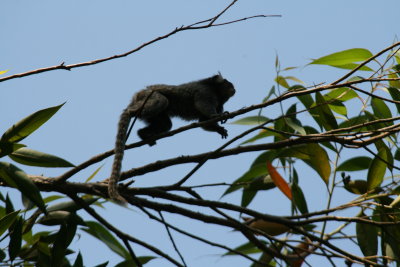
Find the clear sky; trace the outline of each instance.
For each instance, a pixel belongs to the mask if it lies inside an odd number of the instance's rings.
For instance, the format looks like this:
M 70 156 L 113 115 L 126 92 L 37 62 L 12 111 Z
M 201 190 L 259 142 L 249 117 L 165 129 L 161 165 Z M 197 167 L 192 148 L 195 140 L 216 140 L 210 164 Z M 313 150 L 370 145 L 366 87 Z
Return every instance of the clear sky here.
M 226 26 L 196 31 L 185 31 L 150 46 L 128 57 L 70 71 L 59 70 L 0 83 L 1 115 L 0 132 L 34 111 L 66 102 L 60 111 L 44 126 L 23 142 L 30 148 L 57 155 L 77 164 L 97 154 L 113 148 L 119 114 L 128 103 L 133 93 L 148 85 L 158 83 L 177 84 L 211 76 L 219 71 L 236 86 L 237 93 L 225 106 L 227 110 L 234 110 L 261 102 L 273 84 L 275 55 L 279 55 L 282 67 L 307 65 L 311 59 L 349 48 L 366 48 L 375 54 L 398 38 L 400 1 L 396 0 L 378 1 L 362 0 L 346 1 L 292 1 L 241 0 L 220 20 L 224 21 L 259 14 L 280 14 L 282 18 L 260 18 Z M 110 56 L 128 51 L 156 37 L 167 33 L 177 27 L 209 18 L 225 7 L 230 1 L 194 0 L 104 1 L 41 1 L 3 0 L 0 7 L 1 40 L 0 45 L 0 70 L 9 69 L 8 75 L 64 63 L 72 64 Z M 127 152 L 123 169 L 140 166 L 153 161 L 209 151 L 223 144 L 218 135 L 196 129 L 159 141 L 156 147 L 145 147 Z M 101 213 L 119 227 L 148 242 L 166 249 L 171 255 L 175 255 L 163 228 L 151 222 L 143 215 L 109 204 Z M 252 153 L 210 162 L 193 177 L 192 183 L 231 182 L 240 176 L 249 166 L 258 153 Z M 215 255 L 222 252 L 177 235 L 178 244 L 182 249 L 190 266 L 243 266 L 249 262 L 237 257 L 221 258 Z M 82 251 L 87 267 L 109 260 L 113 264 L 122 259 L 83 233 L 81 240 L 74 240 L 74 247 Z M 190 224 L 179 217 L 167 217 L 178 224 L 199 233 L 207 233 L 215 241 L 226 240 L 226 244 L 235 246 L 245 242 L 245 238 L 228 230 L 199 224 Z M 327 67 L 309 66 L 290 73 L 310 85 L 335 79 L 344 72 Z M 323 190 L 323 185 L 315 173 L 305 170 L 309 177 L 302 177 L 300 182 L 312 209 L 318 208 L 327 195 Z M 184 176 L 192 164 L 136 178 L 136 185 L 141 186 L 168 184 Z M 284 198 L 274 190 L 257 199 L 252 207 L 262 212 L 288 215 L 290 211 Z M 110 158 L 74 177 L 73 181 L 82 182 L 101 164 L 105 164 L 96 179 L 101 180 L 109 176 L 112 159 Z M 23 167 L 28 173 L 54 176 L 64 173 L 64 169 L 44 169 Z M 246 129 L 242 126 L 226 125 L 231 137 Z M 206 196 L 217 200 L 224 189 L 207 191 Z M 163 260 L 156 260 L 147 266 L 165 266 Z M 238 202 L 239 194 L 222 200 Z M 140 255 L 149 255 L 147 251 L 134 247 Z M 184 125 L 182 121 L 174 120 L 174 128 Z M 279 114 L 279 107 L 266 111 Z M 137 141 L 137 135 L 130 136 L 130 142 Z

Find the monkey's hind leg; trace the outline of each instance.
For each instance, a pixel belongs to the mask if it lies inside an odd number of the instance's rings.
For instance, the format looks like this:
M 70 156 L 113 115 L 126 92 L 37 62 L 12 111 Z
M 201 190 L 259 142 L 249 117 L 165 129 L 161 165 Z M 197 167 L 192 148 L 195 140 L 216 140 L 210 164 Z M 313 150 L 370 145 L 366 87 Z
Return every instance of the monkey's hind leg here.
M 157 116 L 152 118 L 148 118 L 145 120 L 148 124 L 147 127 L 138 130 L 138 134 L 141 139 L 144 140 L 154 136 L 162 133 L 167 132 L 171 129 L 172 125 L 171 119 L 169 118 L 168 114 L 164 113 L 166 114 L 160 114 Z M 155 140 L 148 143 L 151 147 L 152 146 L 156 144 Z

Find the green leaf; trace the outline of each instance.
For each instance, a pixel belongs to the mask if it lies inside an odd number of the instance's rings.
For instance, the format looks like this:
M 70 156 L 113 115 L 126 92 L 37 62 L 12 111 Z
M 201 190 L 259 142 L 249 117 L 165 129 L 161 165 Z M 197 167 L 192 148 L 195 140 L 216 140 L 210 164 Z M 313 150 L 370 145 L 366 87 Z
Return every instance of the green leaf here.
M 246 255 L 258 253 L 262 252 L 261 251 L 259 248 L 252 243 L 250 241 L 239 246 L 234 248 L 233 250 L 240 252 Z M 234 256 L 238 254 L 234 252 L 227 252 L 222 255 L 223 256 Z
M 74 167 L 73 164 L 63 159 L 53 155 L 26 148 L 21 148 L 9 155 L 10 158 L 18 163 L 30 166 L 47 167 Z
M 121 262 L 114 266 L 117 267 L 135 267 L 138 265 L 132 260 L 126 260 Z M 150 261 L 156 258 L 157 257 L 149 256 L 141 256 L 143 257 L 138 257 L 139 262 L 143 265 L 144 265 Z
M 10 232 L 10 238 L 8 250 L 9 252 L 9 257 L 12 262 L 15 258 L 16 258 L 20 251 L 22 242 L 22 229 L 24 221 L 22 217 L 18 217 L 18 218 L 13 225 Z
M 103 164 L 95 170 L 86 180 L 85 182 L 87 183 L 88 182 L 93 179 L 105 164 Z
M 74 263 L 72 267 L 84 267 L 82 256 L 80 252 L 79 252 Z
M 0 235 L 1 237 L 6 230 L 12 225 L 17 218 L 19 214 L 20 211 L 19 210 L 12 212 L 8 214 L 7 214 L 0 219 Z
M 39 209 L 40 209 L 44 212 L 46 212 L 45 206 L 39 190 L 36 186 L 21 169 L 9 163 L 5 162 L 0 162 L 0 178 L 6 182 L 10 186 L 17 188 L 20 192 L 37 205 Z
M 400 89 L 400 81 L 398 80 L 390 80 L 389 83 L 390 87 L 394 87 L 395 88 Z M 389 75 L 388 73 L 388 78 L 394 79 L 398 78 L 396 74 L 394 73 L 390 73 Z
M 65 202 L 58 203 L 48 207 L 47 210 L 49 212 L 60 210 L 65 211 L 71 212 L 75 212 L 83 207 L 77 205 L 74 201 L 67 201 Z M 87 205 L 90 205 L 97 201 L 100 198 L 85 198 L 84 201 Z
M 266 122 L 270 120 L 269 118 L 262 116 L 249 116 L 235 121 L 230 124 L 248 125 L 259 125 Z
M 16 143 L 5 142 L 1 142 L 0 140 L 0 157 L 3 157 L 10 154 L 15 151 L 23 147 L 25 147 L 25 145 Z
M 56 210 L 58 211 L 54 211 L 48 212 L 48 214 L 40 218 L 37 222 L 40 224 L 49 226 L 60 225 L 64 224 L 67 222 L 71 224 L 76 224 L 85 225 L 85 223 L 82 218 L 75 213 L 61 210 Z
M 324 181 L 326 183 L 328 183 L 331 170 L 331 167 L 329 162 L 329 158 L 327 153 L 322 147 L 317 144 L 311 144 L 306 144 L 294 146 L 284 149 L 280 150 L 277 156 L 279 158 L 294 157 L 302 160 L 315 170 L 320 176 Z
M 339 128 L 345 128 L 357 125 L 370 121 L 369 116 L 365 115 L 361 115 L 361 116 L 354 117 L 347 120 L 339 124 Z M 356 132 L 363 131 L 367 130 L 367 128 L 363 126 L 359 127 L 361 128 L 356 128 L 351 130 L 352 132 Z
M 293 119 L 288 117 L 289 118 L 284 118 L 285 121 L 288 126 L 300 134 L 305 135 L 307 134 L 305 130 L 301 125 L 299 121 L 297 119 Z
M 109 231 L 100 224 L 96 222 L 92 221 L 86 221 L 87 229 L 82 229 L 86 232 L 90 234 L 98 239 L 108 246 L 110 249 L 122 257 L 128 260 L 132 258 L 131 257 L 129 253 L 117 240 Z
M 317 64 L 333 66 L 335 67 L 352 63 L 357 62 L 363 61 L 373 56 L 373 55 L 369 50 L 361 48 L 355 48 L 351 49 L 345 50 L 338 52 L 313 60 L 310 64 Z
M 293 196 L 293 201 L 295 205 L 302 214 L 305 214 L 309 212 L 306 200 L 302 190 L 297 184 L 298 183 L 292 183 L 291 188 Z
M 23 119 L 15 124 L 4 133 L 0 140 L 4 142 L 18 142 L 22 140 L 28 136 L 42 125 L 54 115 L 64 104 L 60 104 L 62 105 L 51 107 L 46 109 L 40 110 L 34 113 Z
M 63 223 L 65 224 L 61 224 L 59 232 L 56 234 L 56 238 L 51 251 L 51 259 L 52 265 L 50 266 L 63 266 L 62 262 L 63 262 L 69 245 L 73 239 L 75 235 L 77 226 L 76 224 L 67 224 Z
M 347 101 L 352 99 L 358 97 L 358 95 L 353 89 L 344 87 L 339 87 L 341 88 L 332 89 L 329 93 L 324 96 L 326 100 L 335 99 L 341 101 Z
M 315 108 L 316 113 L 313 112 L 313 116 L 318 116 L 314 118 L 319 121 L 323 127 L 327 130 L 337 129 L 338 125 L 334 116 L 326 101 L 320 92 L 316 92 L 316 104 L 319 105 L 317 108 Z
M 372 98 L 371 103 L 371 105 L 375 115 L 379 118 L 392 118 L 392 114 L 390 110 L 383 100 L 376 98 Z M 392 122 L 391 124 L 393 124 Z
M 278 76 L 274 79 L 276 80 L 274 81 L 280 85 L 285 88 L 289 88 L 290 87 L 285 78 L 286 77 L 281 76 Z
M 396 88 L 392 87 L 389 87 L 388 90 L 393 100 L 398 101 L 400 101 L 400 90 Z M 397 112 L 400 113 L 400 104 L 396 104 L 398 103 L 394 104 L 396 105 Z
M 224 196 L 246 186 L 246 185 L 242 183 L 249 183 L 253 180 L 259 177 L 261 177 L 267 175 L 268 173 L 265 163 L 259 163 L 261 164 L 252 165 L 250 169 L 244 174 L 233 182 L 233 184 L 224 192 L 222 196 Z
M 384 175 L 385 175 L 387 165 L 386 163 L 388 159 L 387 152 L 384 148 L 380 148 L 378 152 L 377 156 L 373 159 L 369 168 L 367 176 L 367 180 L 368 190 L 374 189 L 374 188 L 378 187 L 382 183 Z
M 330 109 L 338 114 L 345 116 L 347 116 L 347 109 L 346 107 L 341 101 L 333 100 L 328 105 Z
M 354 69 L 359 66 L 359 64 L 351 63 L 347 64 L 341 65 L 330 65 L 333 67 L 344 69 L 350 69 L 350 70 Z M 375 71 L 367 66 L 363 66 L 358 70 L 363 71 Z
M 345 161 L 342 163 L 337 167 L 337 171 L 358 171 L 368 169 L 369 165 L 370 166 L 372 160 L 370 157 L 362 156 L 358 156 L 360 157 L 355 157 Z
M 328 184 L 331 171 L 331 167 L 329 162 L 329 158 L 327 153 L 322 147 L 317 144 L 312 143 L 307 145 L 308 153 L 310 157 L 310 159 L 304 161 L 307 163 L 315 170 L 317 171 L 317 172 L 324 181 L 327 185 Z
M 358 244 L 364 256 L 373 256 L 377 255 L 378 247 L 378 234 L 375 226 L 368 224 L 357 222 L 356 225 L 356 232 Z M 365 214 L 362 213 L 359 217 L 365 218 Z

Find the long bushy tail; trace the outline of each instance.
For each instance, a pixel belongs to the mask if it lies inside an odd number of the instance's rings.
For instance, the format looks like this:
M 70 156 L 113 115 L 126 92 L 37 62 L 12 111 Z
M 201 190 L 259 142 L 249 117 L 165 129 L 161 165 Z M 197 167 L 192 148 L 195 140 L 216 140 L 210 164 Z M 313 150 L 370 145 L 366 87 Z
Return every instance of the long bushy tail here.
M 127 131 L 131 117 L 131 115 L 127 108 L 122 113 L 120 117 L 116 139 L 115 148 L 114 152 L 115 152 L 114 160 L 111 175 L 108 184 L 108 193 L 110 198 L 116 201 L 121 204 L 125 204 L 126 200 L 119 194 L 118 189 L 118 183 L 120 178 L 122 161 L 124 153 L 126 138 Z

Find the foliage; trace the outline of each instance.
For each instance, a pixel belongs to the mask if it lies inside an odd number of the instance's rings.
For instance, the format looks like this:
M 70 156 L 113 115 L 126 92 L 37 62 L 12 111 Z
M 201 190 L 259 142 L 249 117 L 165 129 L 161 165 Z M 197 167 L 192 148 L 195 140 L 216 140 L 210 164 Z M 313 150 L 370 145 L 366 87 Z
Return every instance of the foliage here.
M 0 140 L 0 186 L 20 192 L 24 205 L 16 210 L 17 201 L 9 196 L 0 194 L 0 261 L 3 265 L 24 266 L 84 266 L 85 255 L 71 248 L 71 243 L 79 240 L 80 233 L 85 233 L 94 237 L 122 259 L 117 266 L 141 266 L 157 257 L 177 266 L 187 266 L 175 242 L 171 230 L 226 251 L 221 256 L 240 256 L 248 259 L 251 266 L 275 266 L 279 263 L 290 266 L 305 266 L 309 257 L 325 257 L 329 260 L 373 266 L 384 266 L 392 262 L 400 264 L 399 192 L 398 177 L 400 154 L 398 147 L 400 102 L 400 43 L 396 43 L 374 55 L 365 48 L 348 49 L 312 60 L 308 65 L 322 65 L 348 70 L 347 74 L 335 81 L 321 85 L 307 86 L 301 79 L 289 74 L 295 67 L 282 69 L 277 56 L 275 63 L 277 72 L 273 85 L 261 103 L 222 115 L 221 120 L 245 115 L 232 123 L 246 127 L 242 133 L 234 137 L 221 147 L 207 153 L 158 161 L 122 174 L 121 181 L 178 164 L 198 163 L 184 178 L 169 186 L 157 187 L 131 187 L 129 182 L 120 188 L 121 193 L 131 206 L 166 228 L 171 241 L 180 259 L 170 256 L 155 244 L 150 244 L 122 231 L 98 214 L 96 210 L 108 202 L 106 181 L 93 182 L 92 178 L 99 172 L 100 166 L 82 184 L 68 181 L 71 176 L 113 155 L 113 151 L 106 151 L 76 166 L 65 159 L 29 148 L 20 142 L 35 132 L 59 110 L 63 104 L 37 111 L 16 123 L 4 132 Z M 209 160 L 256 151 L 261 151 L 248 170 L 234 181 L 226 181 L 222 198 L 235 192 L 242 196 L 239 204 L 203 199 L 196 187 L 182 185 Z M 165 220 L 163 213 L 176 213 L 192 220 L 225 227 L 243 235 L 243 244 L 234 248 L 222 241 L 213 242 Z M 291 206 L 287 216 L 275 216 L 250 207 L 255 198 L 278 188 Z M 311 211 L 302 183 L 304 179 L 320 179 L 321 192 L 327 191 L 326 207 L 312 202 L 320 209 Z M 57 177 L 36 176 L 25 173 L 18 164 L 43 168 L 70 168 Z M 180 28 L 154 42 L 186 29 L 209 28 L 229 7 L 213 18 Z M 331 206 L 334 193 L 341 190 L 355 199 L 339 206 Z M 189 125 L 159 136 L 158 140 L 200 126 L 203 122 Z M 264 108 L 274 105 L 281 106 L 281 115 L 264 114 Z M 151 255 L 137 255 L 130 244 L 139 245 L 147 249 Z M 302 165 L 310 168 L 316 177 L 306 177 L 300 171 Z M 355 244 L 361 249 L 358 254 L 349 253 L 346 248 Z M 144 145 L 144 141 L 125 146 L 130 149 Z M 351 217 L 337 216 L 336 212 L 346 210 Z M 229 149 L 225 148 L 238 139 L 242 142 L 237 146 Z M 100 257 L 98 266 L 107 266 L 108 260 Z M 64 64 L 46 70 L 69 69 Z M 85 214 L 90 214 L 95 220 L 87 220 Z M 0 80 L 5 81 L 14 78 L 10 76 Z M 47 197 L 43 197 L 43 192 L 51 192 Z M 29 72 L 26 76 L 44 71 Z M 352 179 L 355 175 L 365 179 Z M 218 184 L 200 187 L 222 186 Z M 246 114 L 254 110 L 257 114 Z M 336 228 L 328 232 L 332 225 Z M 1 75 L 8 71 L 0 71 Z

